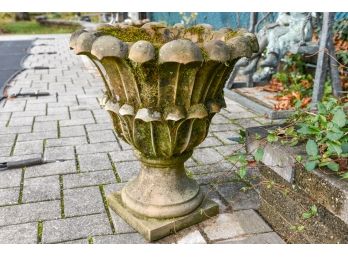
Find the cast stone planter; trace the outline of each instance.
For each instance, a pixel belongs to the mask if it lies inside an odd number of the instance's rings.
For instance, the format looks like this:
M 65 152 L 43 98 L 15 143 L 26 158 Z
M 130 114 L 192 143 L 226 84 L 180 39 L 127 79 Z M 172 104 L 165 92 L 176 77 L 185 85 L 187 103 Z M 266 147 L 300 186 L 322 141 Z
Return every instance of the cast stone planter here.
M 186 175 L 184 163 L 192 154 L 194 148 L 200 144 L 207 136 L 211 119 L 225 104 L 223 94 L 224 84 L 238 59 L 242 57 L 248 57 L 259 49 L 255 35 L 242 31 L 235 33 L 228 28 L 213 31 L 210 25 L 202 24 L 189 28 L 181 26 L 167 27 L 159 23 L 147 23 L 140 28 L 122 25 L 104 25 L 92 32 L 81 30 L 71 34 L 70 47 L 78 54 L 87 55 L 98 69 L 105 83 L 106 91 L 102 104 L 109 113 L 118 136 L 133 147 L 141 163 L 141 169 L 138 176 L 127 183 L 121 192 L 116 192 L 107 197 L 111 208 L 149 240 L 155 240 L 188 226 L 199 222 L 218 213 L 217 204 L 205 198 L 197 182 Z

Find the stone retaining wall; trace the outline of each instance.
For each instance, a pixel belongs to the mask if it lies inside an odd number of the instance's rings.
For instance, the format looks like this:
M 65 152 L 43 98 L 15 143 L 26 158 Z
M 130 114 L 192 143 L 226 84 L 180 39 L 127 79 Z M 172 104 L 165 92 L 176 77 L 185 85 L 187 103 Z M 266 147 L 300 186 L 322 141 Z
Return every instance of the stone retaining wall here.
M 247 129 L 247 148 L 248 152 L 252 152 L 261 145 L 264 149 L 264 154 L 262 162 L 258 165 L 261 175 L 261 181 L 259 189 L 261 204 L 259 211 L 277 233 L 290 243 L 348 243 L 348 183 L 331 174 L 316 170 L 311 172 L 306 171 L 301 164 L 295 161 L 295 155 L 304 154 L 304 147 L 300 146 L 295 148 L 275 143 L 271 144 L 255 138 L 256 133 L 262 138 L 267 135 L 267 129 L 272 127 L 256 127 Z M 307 219 L 303 219 L 303 213 L 308 211 L 313 204 L 318 208 L 317 215 Z

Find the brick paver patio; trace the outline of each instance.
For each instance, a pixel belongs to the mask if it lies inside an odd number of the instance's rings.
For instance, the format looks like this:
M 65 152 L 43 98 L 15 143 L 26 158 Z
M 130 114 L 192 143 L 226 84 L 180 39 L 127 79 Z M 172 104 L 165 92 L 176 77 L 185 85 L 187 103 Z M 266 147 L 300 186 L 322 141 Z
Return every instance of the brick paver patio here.
M 134 156 L 130 146 L 119 140 L 113 131 L 108 114 L 99 105 L 98 99 L 103 95 L 103 83 L 96 70 L 86 58 L 77 56 L 68 49 L 68 35 L 47 35 L 36 40 L 24 64 L 27 69 L 19 74 L 11 83 L 11 92 L 48 91 L 50 96 L 35 98 L 18 98 L 0 102 L 0 162 L 43 156 L 48 160 L 61 159 L 65 161 L 0 172 L 0 243 L 145 243 L 144 239 L 106 206 L 105 196 L 111 192 L 117 190 L 137 172 L 139 165 Z M 202 185 L 212 199 L 220 204 L 220 214 L 200 224 L 184 230 L 158 241 L 164 243 L 284 243 L 282 239 L 267 225 L 257 211 L 259 203 L 256 191 L 240 192 L 241 185 L 226 181 L 234 166 L 224 158 L 244 147 L 227 139 L 238 135 L 239 129 L 268 123 L 269 121 L 245 109 L 233 101 L 226 99 L 227 108 L 214 117 L 208 137 L 186 164 L 189 171 Z

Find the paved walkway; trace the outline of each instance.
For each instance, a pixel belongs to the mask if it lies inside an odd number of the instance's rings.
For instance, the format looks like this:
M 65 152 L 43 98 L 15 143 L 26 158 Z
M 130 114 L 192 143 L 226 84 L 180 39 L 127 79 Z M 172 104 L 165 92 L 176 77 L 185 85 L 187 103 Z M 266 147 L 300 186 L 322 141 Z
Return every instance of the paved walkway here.
M 24 63 L 27 69 L 18 75 L 12 82 L 11 92 L 46 91 L 50 92 L 51 96 L 36 98 L 19 98 L 0 102 L 0 161 L 17 160 L 43 155 L 48 159 L 65 159 L 66 161 L 0 172 L 0 243 L 145 243 L 143 238 L 106 206 L 105 195 L 122 187 L 125 182 L 135 175 L 139 167 L 130 147 L 115 136 L 108 113 L 99 107 L 98 99 L 102 96 L 103 84 L 94 67 L 84 58 L 77 56 L 68 50 L 68 36 L 58 36 L 48 35 L 36 40 L 29 56 Z M 190 174 L 200 182 L 211 198 L 220 204 L 220 214 L 200 224 L 158 241 L 164 243 L 283 243 L 282 239 L 270 228 L 257 212 L 259 202 L 256 191 L 240 192 L 242 185 L 227 181 L 232 175 L 233 165 L 224 159 L 237 150 L 243 150 L 244 146 L 231 142 L 227 137 L 238 136 L 238 129 L 268 123 L 266 119 L 259 117 L 226 98 L 228 107 L 219 114 L 214 117 L 208 137 L 186 164 Z M 39 66 L 49 69 L 33 69 Z

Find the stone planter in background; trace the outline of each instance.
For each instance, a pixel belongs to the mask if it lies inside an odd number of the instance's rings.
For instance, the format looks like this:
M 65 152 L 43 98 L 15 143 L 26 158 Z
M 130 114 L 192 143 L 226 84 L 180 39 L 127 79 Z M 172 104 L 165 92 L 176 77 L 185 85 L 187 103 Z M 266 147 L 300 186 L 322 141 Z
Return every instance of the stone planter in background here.
M 252 34 L 241 31 L 236 33 L 228 29 L 213 31 L 210 25 L 203 24 L 190 28 L 178 26 L 170 28 L 158 23 L 148 23 L 139 28 L 122 25 L 102 25 L 95 32 L 77 31 L 71 36 L 70 47 L 78 54 L 87 55 L 98 69 L 105 83 L 106 91 L 102 104 L 109 113 L 118 136 L 133 147 L 142 165 L 139 175 L 127 183 L 121 192 L 116 192 L 108 196 L 108 202 L 111 208 L 150 241 L 155 240 L 201 221 L 218 213 L 217 204 L 205 198 L 198 184 L 186 175 L 184 163 L 192 154 L 194 148 L 200 144 L 207 136 L 211 119 L 225 104 L 223 96 L 224 84 L 238 59 L 245 56 L 249 57 L 258 50 L 257 38 Z

